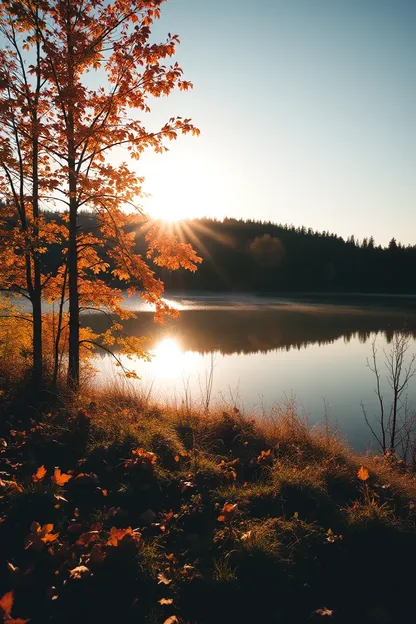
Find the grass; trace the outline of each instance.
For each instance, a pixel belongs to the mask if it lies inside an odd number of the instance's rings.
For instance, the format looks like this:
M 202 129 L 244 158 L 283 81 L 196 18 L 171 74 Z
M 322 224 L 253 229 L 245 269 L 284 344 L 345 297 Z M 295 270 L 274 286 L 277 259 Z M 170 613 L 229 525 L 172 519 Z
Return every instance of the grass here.
M 3 408 L 0 447 L 0 595 L 14 596 L 12 611 L 0 601 L 0 614 L 7 623 L 12 617 L 29 618 L 32 624 L 86 622 L 161 623 L 169 621 L 184 624 L 266 622 L 275 623 L 320 621 L 407 624 L 413 620 L 413 577 L 411 570 L 416 551 L 416 477 L 397 463 L 380 458 L 356 457 L 337 436 L 325 430 L 309 429 L 290 404 L 276 410 L 258 423 L 233 408 L 205 414 L 186 409 L 155 406 L 132 393 L 110 388 L 32 411 Z

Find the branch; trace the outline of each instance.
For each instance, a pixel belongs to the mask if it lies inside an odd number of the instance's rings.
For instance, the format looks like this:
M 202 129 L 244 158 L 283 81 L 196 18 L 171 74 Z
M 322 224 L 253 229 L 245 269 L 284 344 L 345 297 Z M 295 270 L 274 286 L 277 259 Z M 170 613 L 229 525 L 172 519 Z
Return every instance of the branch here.
M 109 349 L 103 345 L 95 341 L 87 339 L 82 339 L 84 340 L 79 341 L 79 345 L 83 344 L 84 343 L 88 343 L 96 347 L 101 349 L 113 357 L 121 368 L 122 368 L 123 372 L 127 377 L 129 372 L 128 370 L 123 364 L 119 358 Z
M 29 317 L 22 315 L 17 315 L 14 314 L 10 315 L 0 315 L 0 318 L 12 318 L 17 319 L 24 320 L 32 324 L 33 324 L 33 319 Z

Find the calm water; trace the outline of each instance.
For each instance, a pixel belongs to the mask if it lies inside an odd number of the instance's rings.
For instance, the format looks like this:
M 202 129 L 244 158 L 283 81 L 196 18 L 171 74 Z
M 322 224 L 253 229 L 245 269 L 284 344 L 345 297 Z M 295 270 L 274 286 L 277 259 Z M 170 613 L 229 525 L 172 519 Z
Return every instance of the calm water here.
M 406 328 L 412 335 L 411 351 L 416 351 L 416 300 L 374 298 L 370 300 L 337 299 L 333 302 L 281 299 L 232 298 L 211 296 L 191 299 L 177 298 L 172 301 L 181 312 L 179 319 L 170 319 L 163 325 L 154 325 L 151 311 L 143 305 L 137 310 L 137 301 L 128 300 L 128 305 L 136 311 L 136 318 L 124 322 L 125 330 L 132 335 L 149 337 L 148 349 L 154 354 L 151 363 L 137 360 L 125 364 L 137 372 L 141 379 L 132 382 L 154 398 L 175 402 L 190 401 L 195 405 L 203 403 L 206 398 L 212 372 L 211 406 L 219 403 L 238 404 L 244 411 L 255 410 L 261 416 L 261 411 L 289 396 L 295 396 L 301 411 L 307 414 L 310 424 L 323 421 L 325 414 L 324 400 L 332 424 L 337 426 L 354 447 L 362 449 L 373 444 L 359 404 L 364 403 L 369 413 L 377 414 L 373 375 L 366 366 L 366 359 L 371 356 L 371 342 L 376 337 L 381 363 L 383 349 L 388 350 L 393 331 Z M 96 363 L 98 384 L 120 373 L 110 356 L 97 356 Z M 83 318 L 95 329 L 105 329 L 107 320 L 100 313 Z M 416 381 L 409 389 L 409 399 L 416 409 Z

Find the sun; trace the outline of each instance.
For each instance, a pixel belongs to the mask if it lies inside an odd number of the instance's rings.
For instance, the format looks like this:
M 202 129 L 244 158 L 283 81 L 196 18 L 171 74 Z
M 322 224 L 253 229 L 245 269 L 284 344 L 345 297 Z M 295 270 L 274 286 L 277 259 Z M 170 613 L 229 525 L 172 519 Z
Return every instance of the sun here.
M 181 206 L 177 204 L 173 207 L 171 203 L 165 205 L 160 204 L 151 208 L 150 215 L 151 213 L 152 218 L 168 223 L 175 223 L 183 220 L 193 218 L 188 209 L 187 211 L 185 206 Z

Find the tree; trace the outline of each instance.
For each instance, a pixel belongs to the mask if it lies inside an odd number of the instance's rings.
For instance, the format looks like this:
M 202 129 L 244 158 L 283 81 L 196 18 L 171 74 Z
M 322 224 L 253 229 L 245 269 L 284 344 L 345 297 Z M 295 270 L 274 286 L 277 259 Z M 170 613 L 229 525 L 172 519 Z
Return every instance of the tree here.
M 285 251 L 280 239 L 269 234 L 264 234 L 263 236 L 255 238 L 250 245 L 250 252 L 257 262 L 264 267 L 275 267 L 279 266 L 283 259 L 285 254 Z
M 2 231 L 0 251 L 1 266 L 0 289 L 28 297 L 32 308 L 32 326 L 33 380 L 36 390 L 42 386 L 43 369 L 42 362 L 42 313 L 41 302 L 43 286 L 41 260 L 45 242 L 51 240 L 52 228 L 46 227 L 41 217 L 39 195 L 41 185 L 39 171 L 42 164 L 39 141 L 41 120 L 46 110 L 46 103 L 42 92 L 44 84 L 41 78 L 41 52 L 39 36 L 40 16 L 39 7 L 34 2 L 31 24 L 27 23 L 19 17 L 19 3 L 0 3 L 0 32 L 4 41 L 4 48 L 0 50 L 0 161 L 1 165 L 0 192 L 6 200 L 1 206 L 0 225 Z M 28 46 L 32 48 L 31 63 L 25 63 L 22 49 Z M 22 33 L 28 37 L 21 43 Z
M 412 354 L 408 357 L 411 337 L 404 332 L 395 332 L 389 350 L 384 352 L 384 362 L 387 373 L 386 380 L 391 390 L 391 398 L 390 407 L 386 406 L 382 388 L 382 380 L 377 359 L 377 351 L 375 339 L 372 344 L 372 360 L 367 362 L 368 368 L 374 373 L 376 380 L 376 393 L 380 409 L 378 417 L 379 430 L 375 431 L 369 421 L 367 413 L 362 404 L 362 408 L 366 422 L 384 454 L 394 455 L 399 448 L 406 460 L 409 450 L 415 446 L 416 424 L 416 414 L 409 412 L 405 394 L 409 383 L 416 373 L 416 354 Z
M 98 276 L 111 269 L 114 276 L 130 285 L 129 293 L 133 294 L 138 286 L 142 288 L 141 296 L 156 307 L 156 318 L 160 320 L 164 313 L 173 313 L 163 300 L 163 285 L 148 265 L 149 260 L 170 269 L 185 268 L 193 271 L 200 260 L 190 245 L 180 242 L 160 224 L 144 224 L 148 244 L 147 259 L 136 253 L 134 247 L 135 232 L 128 230 L 132 217 L 126 210 L 142 212 L 136 202 L 142 191 L 143 180 L 126 163 L 114 164 L 114 148 L 127 147 L 131 159 L 138 159 L 146 148 L 161 153 L 166 150 L 166 141 L 176 139 L 179 133 L 200 134 L 189 119 L 172 118 L 157 131 L 150 131 L 131 111 L 139 111 L 142 116 L 150 112 L 151 99 L 169 95 L 174 88 L 186 90 L 193 86 L 182 78 L 182 71 L 176 62 L 169 67 L 162 63 L 174 54 L 179 37 L 169 34 L 165 43 L 152 43 L 150 26 L 160 15 L 160 0 L 21 0 L 13 4 L 13 15 L 20 29 L 27 34 L 23 46 L 29 47 L 28 59 L 34 46 L 40 51 L 39 78 L 49 107 L 36 134 L 39 147 L 45 155 L 45 169 L 48 175 L 48 194 L 43 195 L 46 202 L 64 205 L 66 238 L 61 276 L 63 301 L 68 283 L 69 318 L 68 384 L 75 389 L 79 386 L 80 348 L 94 341 L 80 336 L 79 314 L 84 307 L 105 308 L 122 315 L 121 292 L 112 289 Z M 99 235 L 79 229 L 79 212 L 82 207 L 97 213 Z M 100 86 L 90 83 L 88 74 L 93 72 Z M 110 344 L 112 338 L 107 334 L 105 340 Z

